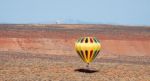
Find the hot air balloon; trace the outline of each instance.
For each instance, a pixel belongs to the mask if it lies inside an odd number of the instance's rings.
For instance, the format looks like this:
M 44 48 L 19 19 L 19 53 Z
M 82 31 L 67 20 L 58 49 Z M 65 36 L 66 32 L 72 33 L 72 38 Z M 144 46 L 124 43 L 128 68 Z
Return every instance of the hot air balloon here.
M 89 67 L 89 63 L 93 61 L 96 57 L 100 51 L 101 49 L 101 45 L 99 40 L 98 40 L 94 37 L 82 37 L 78 39 L 75 43 L 75 47 L 76 51 L 82 60 L 86 63 L 87 63 L 87 67 Z

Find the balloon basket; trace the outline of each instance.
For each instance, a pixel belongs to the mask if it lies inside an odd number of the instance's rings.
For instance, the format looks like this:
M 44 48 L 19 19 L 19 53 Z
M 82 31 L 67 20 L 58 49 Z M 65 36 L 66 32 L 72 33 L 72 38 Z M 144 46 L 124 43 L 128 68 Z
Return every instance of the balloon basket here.
M 87 69 L 89 69 L 89 63 L 87 63 L 86 68 Z
M 90 63 L 87 63 L 85 69 L 91 71 L 96 71 L 96 69 L 91 67 L 90 68 Z

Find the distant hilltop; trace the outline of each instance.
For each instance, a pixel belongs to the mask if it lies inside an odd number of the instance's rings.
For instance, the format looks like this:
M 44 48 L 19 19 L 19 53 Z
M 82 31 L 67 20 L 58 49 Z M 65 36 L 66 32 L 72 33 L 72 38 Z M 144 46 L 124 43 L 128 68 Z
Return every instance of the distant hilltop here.
M 67 21 L 64 21 L 67 23 L 57 23 L 59 22 L 55 23 L 43 24 L 33 24 L 35 23 L 31 24 L 0 24 L 0 27 L 5 26 L 10 26 L 8 27 L 12 26 L 16 27 L 15 26 L 19 27 L 28 26 L 26 27 L 30 26 L 28 27 L 33 26 L 37 27 L 40 26 L 45 27 L 49 27 L 53 26 L 57 27 L 61 26 L 60 27 L 64 26 L 64 27 L 68 26 L 72 26 L 76 28 L 80 28 L 81 27 L 82 28 L 87 27 L 85 28 L 92 27 L 139 27 L 150 28 L 150 26 L 140 26 L 128 25 L 124 25 L 110 24 L 92 24 L 88 23 L 90 24 L 85 23 L 81 24 L 83 23 L 78 24 L 74 23 L 73 22 L 69 24 L 69 23 L 71 20 Z M 76 22 L 75 20 L 74 22 Z
M 118 26 L 125 26 L 140 27 L 150 27 L 149 25 L 144 25 L 140 24 L 142 25 L 138 24 L 123 24 L 115 23 L 111 22 L 113 23 L 108 22 L 104 22 L 102 21 L 98 22 L 94 21 L 83 20 L 73 19 L 65 19 L 61 18 L 59 19 L 51 19 L 48 21 L 42 20 L 44 21 L 41 20 L 40 22 L 32 21 L 34 22 L 27 21 L 23 23 L 19 22 L 21 23 L 15 23 L 11 22 L 13 23 L 9 22 L 0 22 L 0 24 L 6 24 L 4 25 L 9 24 L 19 24 L 20 26 L 27 25 L 38 25 L 36 26 L 41 25 L 39 26 L 43 25 L 42 26 L 53 24 L 80 24 L 80 25 L 84 24 L 88 24 L 88 25 L 92 24 L 93 26 L 93 24 L 98 25 L 103 25 Z
M 30 22 L 27 21 L 26 23 L 22 23 L 23 24 L 97 24 L 100 22 L 90 22 L 81 20 L 73 19 L 65 19 L 61 18 L 63 19 L 59 18 L 61 19 L 51 19 L 48 21 L 32 22 L 28 21 Z M 6 22 L 0 22 L 0 24 L 20 24 L 20 23 L 16 23 Z

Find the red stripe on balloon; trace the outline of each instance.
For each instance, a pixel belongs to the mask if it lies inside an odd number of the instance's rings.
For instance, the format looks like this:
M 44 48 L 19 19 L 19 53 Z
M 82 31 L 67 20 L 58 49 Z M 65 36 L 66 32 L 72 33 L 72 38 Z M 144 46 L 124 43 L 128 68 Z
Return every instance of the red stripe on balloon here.
M 90 37 L 90 42 L 93 43 L 92 37 L 91 39 Z

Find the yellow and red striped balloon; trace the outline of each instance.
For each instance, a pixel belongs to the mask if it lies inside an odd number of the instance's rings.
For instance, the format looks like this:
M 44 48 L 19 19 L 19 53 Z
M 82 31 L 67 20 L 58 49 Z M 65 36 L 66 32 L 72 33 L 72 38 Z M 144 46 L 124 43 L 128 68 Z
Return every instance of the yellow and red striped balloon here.
M 93 61 L 100 51 L 101 49 L 101 45 L 99 41 L 100 40 L 98 40 L 94 37 L 81 37 L 81 38 L 77 40 L 75 44 L 75 48 L 78 54 L 84 62 L 89 63 Z

